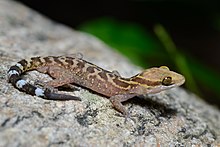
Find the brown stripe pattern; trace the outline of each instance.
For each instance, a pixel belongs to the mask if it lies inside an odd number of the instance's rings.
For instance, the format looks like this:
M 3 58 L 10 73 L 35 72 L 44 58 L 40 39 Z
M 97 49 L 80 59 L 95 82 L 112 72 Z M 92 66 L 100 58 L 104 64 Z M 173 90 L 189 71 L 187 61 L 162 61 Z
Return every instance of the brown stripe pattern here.
M 48 89 L 39 88 L 34 85 L 29 84 L 28 82 L 22 79 L 22 74 L 28 71 L 33 70 L 37 70 L 40 72 L 49 74 L 54 80 L 48 82 L 54 87 L 62 86 L 68 84 L 75 84 L 89 89 L 105 96 L 110 97 L 110 99 L 116 109 L 124 114 L 128 114 L 123 106 L 122 106 L 121 102 L 125 101 L 135 96 L 151 93 L 155 93 L 174 87 L 179 86 L 183 84 L 185 80 L 183 76 L 171 71 L 167 67 L 156 68 L 152 68 L 145 70 L 141 73 L 134 76 L 130 78 L 124 78 L 116 71 L 111 72 L 103 69 L 91 63 L 86 61 L 81 58 L 74 57 L 58 56 L 56 57 L 50 56 L 46 57 L 34 57 L 26 60 L 24 59 L 20 61 L 9 69 L 8 74 L 9 81 L 14 87 L 31 95 L 35 95 L 41 97 L 45 99 L 58 100 L 80 100 L 80 98 L 74 96 L 56 93 L 52 92 Z

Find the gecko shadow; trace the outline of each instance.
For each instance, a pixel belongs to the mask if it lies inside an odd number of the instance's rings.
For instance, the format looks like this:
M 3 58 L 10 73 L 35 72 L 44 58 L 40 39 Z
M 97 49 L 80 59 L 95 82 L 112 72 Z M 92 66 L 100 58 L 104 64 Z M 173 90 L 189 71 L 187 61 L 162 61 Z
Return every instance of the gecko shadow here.
M 148 96 L 136 96 L 124 102 L 122 102 L 123 104 L 124 105 L 128 103 L 130 103 L 134 105 L 138 105 L 147 109 L 157 117 L 164 117 L 169 119 L 170 118 L 177 113 L 177 110 L 170 107 L 166 104 L 152 99 Z M 73 90 L 75 91 L 79 91 L 80 89 L 73 86 L 72 88 L 63 86 L 62 86 L 58 88 L 60 89 L 58 90 L 65 91 L 69 91 L 69 92 Z M 94 94 L 97 94 L 106 98 L 109 99 L 109 97 L 106 97 L 106 96 L 99 93 L 93 91 L 85 87 L 82 88 L 87 89 L 87 90 Z
M 145 95 L 147 96 L 136 96 L 124 102 L 121 103 L 124 105 L 125 105 L 129 103 L 132 104 L 131 108 L 134 105 L 138 105 L 146 109 L 148 109 L 158 120 L 161 117 L 163 117 L 167 119 L 169 119 L 176 114 L 178 110 L 175 109 L 170 107 L 170 106 L 162 102 L 158 102 L 158 101 L 152 99 L 151 96 Z M 64 86 L 58 87 L 59 90 L 64 91 L 70 91 L 68 92 L 74 91 L 78 91 L 80 90 L 79 85 L 71 87 L 67 86 L 68 87 Z M 99 93 L 93 91 L 85 87 L 82 88 L 86 89 L 92 93 L 95 94 L 99 95 L 108 99 L 110 98 L 106 96 Z M 112 107 L 113 109 L 115 108 L 113 107 Z M 128 107 L 127 109 L 129 109 Z
M 145 108 L 146 109 L 147 109 L 154 115 L 155 115 L 156 118 L 163 117 L 167 119 L 169 119 L 173 116 L 177 114 L 178 110 L 175 109 L 170 107 L 170 106 L 164 103 L 160 102 L 157 101 L 152 99 L 148 96 L 142 97 L 144 96 L 137 97 L 137 96 L 135 97 L 130 99 L 122 103 L 124 104 L 124 105 L 128 103 L 131 103 L 133 105 L 138 105 Z

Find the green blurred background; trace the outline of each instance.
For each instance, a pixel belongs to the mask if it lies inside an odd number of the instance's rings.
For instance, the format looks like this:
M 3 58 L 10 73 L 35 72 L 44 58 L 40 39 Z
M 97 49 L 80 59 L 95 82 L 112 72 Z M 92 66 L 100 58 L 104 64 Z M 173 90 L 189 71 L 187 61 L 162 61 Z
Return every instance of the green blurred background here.
M 154 66 L 166 65 L 173 70 L 183 74 L 186 78 L 185 87 L 210 103 L 220 107 L 220 32 L 220 11 L 218 2 L 199 2 L 181 1 L 177 2 L 162 0 L 150 1 L 150 0 L 114 2 L 98 1 L 83 2 L 65 1 L 47 1 L 43 2 L 36 0 L 21 0 L 19 1 L 56 21 L 66 24 L 76 29 L 90 33 L 98 37 L 111 47 L 125 55 L 135 64 L 147 68 Z

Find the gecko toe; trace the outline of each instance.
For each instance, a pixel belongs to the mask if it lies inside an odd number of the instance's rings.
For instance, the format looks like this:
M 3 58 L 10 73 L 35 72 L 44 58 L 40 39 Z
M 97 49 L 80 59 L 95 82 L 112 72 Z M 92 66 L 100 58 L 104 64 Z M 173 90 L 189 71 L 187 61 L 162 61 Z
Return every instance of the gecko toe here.
M 57 93 L 58 91 L 59 90 L 49 85 L 45 82 L 38 80 L 37 80 L 33 83 L 36 85 L 42 86 L 44 89 L 48 89 L 50 91 L 54 93 Z

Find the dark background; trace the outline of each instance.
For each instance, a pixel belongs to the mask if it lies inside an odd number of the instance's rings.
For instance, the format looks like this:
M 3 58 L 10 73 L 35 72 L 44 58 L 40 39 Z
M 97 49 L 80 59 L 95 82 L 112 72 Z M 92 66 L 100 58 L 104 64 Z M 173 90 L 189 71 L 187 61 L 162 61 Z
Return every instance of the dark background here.
M 216 73 L 220 73 L 220 23 L 220 6 L 218 2 L 199 2 L 181 1 L 177 2 L 162 0 L 150 1 L 152 0 L 120 1 L 116 2 L 110 1 L 58 1 L 22 0 L 17 0 L 46 16 L 56 21 L 67 25 L 77 29 L 82 24 L 86 23 L 87 21 L 102 17 L 110 17 L 121 21 L 134 22 L 144 26 L 146 30 L 150 31 L 153 35 L 153 27 L 156 23 L 160 23 L 169 31 L 170 35 L 177 46 L 182 50 L 190 54 L 192 58 L 196 58 L 206 66 L 216 71 Z M 210 99 L 208 98 L 207 101 L 220 104 L 220 99 Z M 216 95 L 209 93 L 204 97 L 213 97 Z

